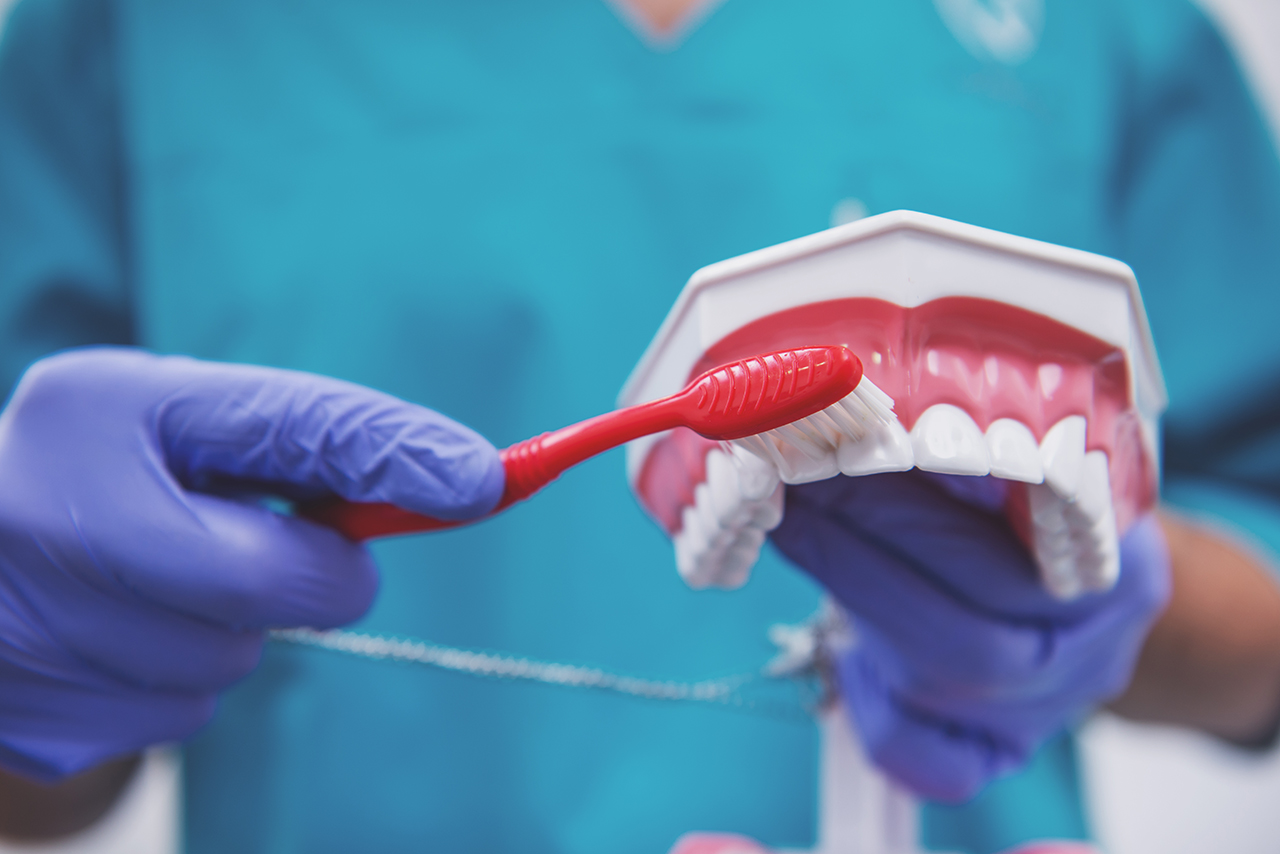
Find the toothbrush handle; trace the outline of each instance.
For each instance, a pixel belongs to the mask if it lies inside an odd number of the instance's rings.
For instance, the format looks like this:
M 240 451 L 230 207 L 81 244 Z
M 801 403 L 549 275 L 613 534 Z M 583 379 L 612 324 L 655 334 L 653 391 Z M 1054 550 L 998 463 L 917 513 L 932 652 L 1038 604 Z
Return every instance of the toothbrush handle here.
M 444 520 L 406 510 L 390 503 L 374 502 L 353 502 L 338 498 L 326 498 L 301 504 L 298 510 L 299 515 L 334 529 L 349 539 L 360 541 L 395 535 L 448 529 L 462 526 L 478 520 Z M 526 443 L 520 443 L 500 452 L 507 475 L 507 486 L 498 504 L 488 515 L 494 515 L 519 500 L 512 490 L 512 466 L 508 464 L 509 452 Z M 518 463 L 514 468 L 521 468 Z
M 456 528 L 487 518 L 530 496 L 557 478 L 563 471 L 593 456 L 637 438 L 683 424 L 678 396 L 604 414 L 573 425 L 514 444 L 500 452 L 506 479 L 504 492 L 499 502 L 487 516 L 469 520 L 444 520 L 411 512 L 389 503 L 355 502 L 330 498 L 304 503 L 298 507 L 299 515 L 337 530 L 349 539 L 360 541 L 395 535 Z

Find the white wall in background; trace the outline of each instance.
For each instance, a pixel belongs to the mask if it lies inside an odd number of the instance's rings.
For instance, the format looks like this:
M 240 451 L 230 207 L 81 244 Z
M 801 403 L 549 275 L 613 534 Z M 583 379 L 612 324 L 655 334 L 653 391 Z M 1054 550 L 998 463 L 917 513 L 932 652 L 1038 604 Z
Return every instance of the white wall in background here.
M 1204 736 L 1172 728 L 1138 725 L 1110 715 L 1100 715 L 1084 728 L 1081 743 L 1087 799 L 1095 831 L 1108 854 L 1274 854 L 1280 850 L 1280 750 L 1257 754 L 1233 749 Z
M 0 854 L 177 854 L 180 850 L 180 827 L 181 759 L 177 749 L 162 747 L 149 750 L 145 755 L 142 765 L 117 802 L 99 822 L 75 836 L 54 843 L 24 844 L 0 840 Z

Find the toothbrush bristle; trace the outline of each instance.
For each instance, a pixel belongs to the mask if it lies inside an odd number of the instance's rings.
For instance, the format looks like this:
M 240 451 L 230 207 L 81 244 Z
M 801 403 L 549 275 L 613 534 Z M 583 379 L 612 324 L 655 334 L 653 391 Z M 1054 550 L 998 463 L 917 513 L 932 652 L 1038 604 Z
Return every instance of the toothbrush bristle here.
M 820 460 L 835 452 L 841 442 L 859 442 L 878 427 L 896 422 L 893 399 L 864 376 L 853 391 L 833 404 L 808 417 L 759 434 L 730 440 L 731 444 L 771 463 L 785 473 L 794 465 L 786 459 L 787 449 L 793 449 L 811 460 Z

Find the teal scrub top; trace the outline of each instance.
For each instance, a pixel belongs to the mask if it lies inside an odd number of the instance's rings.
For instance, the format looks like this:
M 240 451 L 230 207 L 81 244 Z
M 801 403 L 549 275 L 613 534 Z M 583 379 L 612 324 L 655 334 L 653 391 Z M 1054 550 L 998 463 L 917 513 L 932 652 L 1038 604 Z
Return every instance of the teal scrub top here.
M 1223 44 L 1198 13 L 1178 0 L 1047 0 L 1033 51 L 1017 62 L 951 30 L 930 0 L 727 0 L 677 46 L 646 46 L 602 0 L 216 0 L 26 0 L 12 13 L 0 47 L 0 382 L 10 383 L 32 359 L 62 347 L 103 342 L 316 371 L 368 384 L 452 414 L 502 445 L 606 410 L 685 280 L 700 265 L 825 228 L 840 200 L 858 199 L 871 213 L 906 207 L 1113 256 L 1132 264 L 1141 280 L 1173 400 L 1168 422 L 1167 493 L 1280 544 L 1280 339 L 1271 331 L 1280 301 L 1280 180 L 1267 136 Z M 226 695 L 216 720 L 186 748 L 186 845 L 189 852 L 662 852 L 685 830 L 739 831 L 780 847 L 813 843 L 818 736 L 804 715 L 769 715 L 495 680 L 271 645 L 258 671 Z M 670 544 L 629 497 L 618 452 L 577 468 L 531 503 L 479 527 L 375 545 L 384 580 L 379 600 L 359 629 L 663 679 L 692 680 L 756 670 L 771 655 L 766 627 L 807 617 L 820 592 L 771 555 L 739 593 L 691 593 L 675 575 Z M 984 854 L 1033 837 L 1086 837 L 1070 740 L 1063 736 L 969 805 L 925 810 L 925 841 L 939 848 Z

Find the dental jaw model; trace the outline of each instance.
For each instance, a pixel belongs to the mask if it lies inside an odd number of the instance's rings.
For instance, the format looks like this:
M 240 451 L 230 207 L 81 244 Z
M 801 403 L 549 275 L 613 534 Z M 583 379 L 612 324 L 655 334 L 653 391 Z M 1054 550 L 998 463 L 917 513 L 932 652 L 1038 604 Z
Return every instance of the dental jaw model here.
M 861 357 L 866 377 L 898 414 L 858 441 L 819 428 L 716 444 L 683 429 L 649 437 L 628 445 L 628 477 L 642 504 L 673 538 L 678 569 L 690 586 L 733 588 L 745 583 L 766 536 L 783 518 L 783 484 L 911 469 L 970 476 L 992 475 L 1008 482 L 1005 512 L 1034 555 L 1047 589 L 1063 599 L 1112 586 L 1119 571 L 1118 538 L 1135 519 L 1155 504 L 1158 487 L 1158 420 L 1166 397 L 1135 279 L 1127 266 L 1111 259 L 912 212 L 890 212 L 713 265 L 693 275 L 619 398 L 624 406 L 670 394 L 709 367 L 778 348 L 842 344 Z
M 736 588 L 746 582 L 766 535 L 784 517 L 784 484 L 916 469 L 952 475 L 991 476 L 1005 481 L 1005 513 L 1034 556 L 1047 590 L 1064 600 L 1113 585 L 1119 572 L 1118 539 L 1131 523 L 1155 504 L 1158 488 L 1158 420 L 1166 396 L 1134 276 L 1126 265 L 1110 259 L 917 213 L 899 211 L 876 216 L 703 268 L 687 284 L 619 398 L 624 406 L 667 395 L 710 366 L 778 348 L 841 344 L 855 352 L 865 365 L 861 390 L 897 411 L 856 441 L 818 424 L 720 444 L 680 429 L 628 444 L 628 478 L 642 505 L 672 537 L 678 571 L 692 587 Z M 850 728 L 850 718 L 838 700 L 820 710 L 822 769 L 817 854 L 913 854 L 918 851 L 914 800 L 871 765 Z M 686 842 L 717 852 L 716 839 L 693 836 Z

